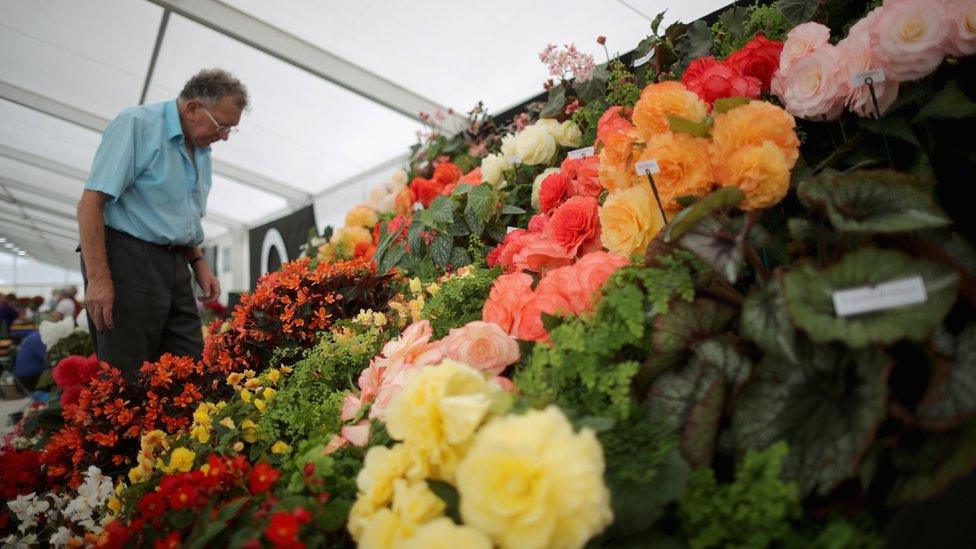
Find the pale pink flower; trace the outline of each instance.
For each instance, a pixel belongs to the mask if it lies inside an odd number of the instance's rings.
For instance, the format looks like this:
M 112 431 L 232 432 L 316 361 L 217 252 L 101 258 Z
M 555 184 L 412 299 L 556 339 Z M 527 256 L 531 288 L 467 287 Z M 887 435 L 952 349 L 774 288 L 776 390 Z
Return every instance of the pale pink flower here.
M 781 98 L 788 111 L 795 116 L 813 120 L 834 119 L 842 112 L 844 101 L 848 95 L 849 85 L 845 79 L 846 71 L 841 64 L 841 58 L 834 46 L 827 44 L 821 46 L 795 62 L 785 74 Z
M 518 342 L 495 323 L 479 321 L 472 321 L 462 327 L 452 329 L 447 337 L 442 340 L 446 356 L 467 364 L 478 371 L 486 372 L 496 375 L 500 374 L 510 365 L 517 361 L 520 356 Z
M 327 444 L 324 450 L 325 455 L 329 455 L 335 452 L 349 444 L 348 440 L 340 435 L 334 435 Z
M 555 44 L 549 44 L 539 55 L 540 60 L 547 65 L 550 75 L 562 78 L 574 77 L 577 82 L 584 82 L 591 79 L 595 67 L 595 63 L 592 55 L 582 53 L 573 45 L 564 45 L 565 50 L 559 50 Z
M 364 447 L 368 443 L 370 431 L 370 426 L 369 421 L 365 419 L 354 425 L 341 428 L 341 436 L 355 446 L 360 447 Z
M 886 77 L 902 82 L 916 80 L 933 72 L 941 63 L 946 53 L 947 41 L 953 26 L 947 5 L 941 0 L 901 0 L 885 3 L 877 20 L 871 27 L 874 53 L 884 66 Z
M 493 381 L 499 385 L 504 392 L 513 393 L 517 392 L 517 388 L 512 380 L 503 376 L 494 376 Z
M 976 0 L 949 0 L 947 4 L 951 20 L 951 30 L 946 49 L 949 54 L 958 57 L 969 55 L 976 53 Z
M 854 75 L 880 67 L 880 63 L 872 54 L 870 42 L 862 40 L 865 34 L 854 34 L 843 40 L 836 47 L 840 61 L 840 65 L 845 71 L 838 77 L 849 82 Z M 845 102 L 850 110 L 861 117 L 874 118 L 875 112 L 869 86 L 863 85 L 854 87 L 850 87 Z M 880 113 L 884 114 L 897 98 L 899 86 L 898 81 L 887 80 L 873 83 Z
M 349 421 L 355 418 L 361 408 L 362 408 L 363 404 L 360 398 L 352 394 L 347 394 L 343 402 L 340 418 L 344 421 Z

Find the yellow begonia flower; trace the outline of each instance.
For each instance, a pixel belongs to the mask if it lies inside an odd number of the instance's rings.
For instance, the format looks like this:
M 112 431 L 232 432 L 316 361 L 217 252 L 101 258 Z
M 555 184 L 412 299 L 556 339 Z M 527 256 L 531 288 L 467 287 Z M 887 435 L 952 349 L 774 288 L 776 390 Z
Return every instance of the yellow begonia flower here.
M 236 452 L 240 452 L 244 449 L 244 445 L 242 442 L 238 441 L 232 447 L 232 449 Z
M 249 379 L 255 377 L 256 373 L 254 370 L 248 369 L 243 372 L 244 377 L 245 377 Z
M 282 366 L 278 369 L 283 373 L 286 374 L 290 374 L 293 370 L 293 368 L 289 366 Z
M 427 290 L 430 294 L 432 296 L 436 295 L 440 290 L 441 289 L 439 285 L 435 283 L 431 283 L 431 284 L 427 286 Z
M 134 485 L 143 482 L 152 476 L 153 469 L 151 464 L 147 467 L 145 463 L 141 463 L 128 471 L 128 480 Z
M 262 382 L 259 378 L 250 378 L 243 384 L 246 389 L 254 390 L 260 387 Z
M 249 390 L 246 389 L 242 390 L 240 394 L 241 398 L 244 403 L 248 403 L 250 402 L 252 397 L 252 393 Z
M 235 429 L 235 424 L 232 418 L 230 417 L 226 417 L 220 421 L 219 424 L 229 429 Z
M 210 439 L 210 428 L 209 424 L 207 425 L 196 425 L 192 427 L 190 431 L 190 435 L 200 443 L 205 445 Z
M 291 452 L 291 447 L 283 441 L 279 440 L 273 444 L 271 448 L 271 452 L 275 454 L 286 454 Z
M 359 314 L 355 317 L 354 321 L 359 324 L 367 326 L 372 323 L 373 316 L 373 312 L 371 309 L 367 311 L 367 310 L 360 309 Z
M 166 433 L 158 429 L 149 432 L 143 435 L 141 441 L 141 447 L 145 449 L 153 448 L 165 442 L 166 438 Z
M 240 426 L 242 433 L 242 437 L 246 442 L 250 443 L 254 443 L 257 439 L 257 426 L 251 419 L 246 419 L 242 421 Z
M 112 516 L 118 516 L 121 510 L 121 501 L 116 497 L 112 497 L 107 501 L 107 506 L 112 513 Z
M 273 384 L 277 384 L 280 380 L 281 376 L 281 372 L 277 369 L 273 368 L 268 370 L 265 374 L 266 379 Z
M 410 291 L 415 294 L 419 294 L 422 290 L 422 284 L 419 278 L 415 277 L 410 280 L 409 285 Z
M 210 470 L 210 466 L 209 463 L 205 463 L 198 469 L 206 475 L 208 475 Z
M 196 455 L 193 451 L 185 448 L 176 448 L 170 456 L 170 462 L 167 468 L 167 474 L 174 471 L 187 472 L 193 468 L 193 465 Z
M 263 392 L 263 397 L 265 401 L 269 401 L 274 398 L 277 392 L 277 391 L 271 388 L 265 388 Z
M 384 314 L 376 312 L 373 316 L 373 322 L 377 327 L 381 327 L 385 326 L 388 322 L 387 318 Z
M 235 372 L 228 375 L 226 382 L 229 385 L 235 386 L 239 384 L 244 378 L 243 374 Z
M 222 401 L 224 400 L 218 402 L 215 406 L 215 411 L 219 411 L 223 410 L 226 406 L 227 405 L 226 401 Z
M 266 404 L 265 401 L 257 397 L 254 401 L 254 405 L 260 412 L 264 412 L 266 408 Z

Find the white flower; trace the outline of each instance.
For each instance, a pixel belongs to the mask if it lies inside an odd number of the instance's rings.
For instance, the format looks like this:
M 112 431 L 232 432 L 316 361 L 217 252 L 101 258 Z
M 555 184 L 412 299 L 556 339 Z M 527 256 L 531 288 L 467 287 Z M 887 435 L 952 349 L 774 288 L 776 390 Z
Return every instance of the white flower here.
M 569 147 L 577 147 L 580 145 L 582 137 L 582 133 L 579 127 L 571 120 L 567 120 L 559 125 L 558 132 L 554 137 L 560 146 Z
M 481 165 L 483 179 L 489 184 L 497 187 L 502 180 L 505 171 L 511 168 L 511 163 L 505 156 L 497 154 L 490 154 L 483 159 Z
M 76 319 L 77 325 L 77 330 L 86 333 L 90 333 L 88 322 L 87 314 L 79 314 Z
M 517 133 L 514 140 L 515 156 L 520 157 L 521 163 L 528 165 L 548 164 L 556 153 L 556 142 L 546 129 L 537 125 L 532 125 Z M 505 151 L 505 145 L 503 140 L 503 151 Z
M 502 138 L 501 148 L 501 152 L 503 156 L 510 160 L 518 155 L 515 142 L 516 140 L 516 136 L 512 134 L 508 134 Z
M 72 536 L 72 532 L 67 528 L 61 525 L 56 532 L 51 538 L 50 541 L 51 545 L 56 546 L 63 546 L 67 545 L 70 540 Z

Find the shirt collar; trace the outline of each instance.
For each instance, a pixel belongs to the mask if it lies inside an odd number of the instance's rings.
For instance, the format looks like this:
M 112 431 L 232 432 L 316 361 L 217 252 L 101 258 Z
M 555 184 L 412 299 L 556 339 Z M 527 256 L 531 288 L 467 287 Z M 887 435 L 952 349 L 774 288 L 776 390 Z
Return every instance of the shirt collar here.
M 165 103 L 164 110 L 164 120 L 167 138 L 172 140 L 178 137 L 181 143 L 184 138 L 179 112 L 176 99 Z

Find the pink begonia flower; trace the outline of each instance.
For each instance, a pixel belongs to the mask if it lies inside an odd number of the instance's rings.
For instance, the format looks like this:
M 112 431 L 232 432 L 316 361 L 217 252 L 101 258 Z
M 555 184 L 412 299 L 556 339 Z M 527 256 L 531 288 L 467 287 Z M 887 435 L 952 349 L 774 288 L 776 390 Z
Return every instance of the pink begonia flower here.
M 335 452 L 349 444 L 348 440 L 340 435 L 334 435 L 327 444 L 324 450 L 325 455 L 329 455 Z
M 518 342 L 495 323 L 480 321 L 473 321 L 461 327 L 452 329 L 448 335 L 442 341 L 446 356 L 467 364 L 476 370 L 496 375 L 500 374 L 510 365 L 516 362 L 520 357 Z
M 976 53 L 976 0 L 948 0 L 947 4 L 949 11 L 951 23 L 951 30 L 946 49 L 948 54 L 957 57 L 967 56 Z
M 341 411 L 341 417 L 342 421 L 350 421 L 356 417 L 363 405 L 361 399 L 355 395 L 348 393 L 344 399 Z
M 795 62 L 785 74 L 781 98 L 788 111 L 795 116 L 812 120 L 835 119 L 841 112 L 850 87 L 849 82 L 844 80 L 847 72 L 842 65 L 842 59 L 835 46 L 826 43 Z
M 798 60 L 806 56 L 819 47 L 828 44 L 830 36 L 830 29 L 818 23 L 808 22 L 797 26 L 789 32 L 780 56 L 779 67 L 772 80 L 771 87 L 773 93 L 782 99 L 786 77 L 794 63 Z
M 494 282 L 483 308 L 482 315 L 484 321 L 495 323 L 512 336 L 517 333 L 520 317 L 519 313 L 523 301 L 532 295 L 533 276 L 525 273 L 518 272 L 500 275 Z
M 885 2 L 877 19 L 871 26 L 872 40 L 875 55 L 882 64 L 887 78 L 903 82 L 919 79 L 931 73 L 940 65 L 946 54 L 947 43 L 953 26 L 948 8 L 944 0 L 900 0 L 893 2 Z
M 512 380 L 503 376 L 494 376 L 493 381 L 499 385 L 504 392 L 513 393 L 517 392 L 517 388 Z
M 531 233 L 521 238 L 527 242 L 513 258 L 513 262 L 516 268 L 521 271 L 540 272 L 570 264 L 575 256 L 575 252 L 571 253 L 560 244 L 554 241 L 543 233 Z
M 355 446 L 360 447 L 364 447 L 368 443 L 370 431 L 370 425 L 368 420 L 363 420 L 356 424 L 356 425 L 343 427 L 341 430 L 341 436 Z
M 849 82 L 851 78 L 858 74 L 880 67 L 880 63 L 872 53 L 870 42 L 863 41 L 861 35 L 849 36 L 837 44 L 837 52 L 844 71 L 838 77 Z M 845 102 L 850 110 L 861 117 L 875 118 L 875 111 L 868 84 L 850 87 Z M 878 109 L 882 115 L 886 112 L 898 97 L 899 83 L 893 80 L 872 83 L 878 103 Z

